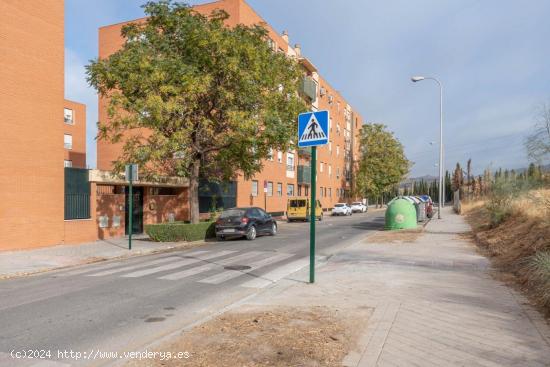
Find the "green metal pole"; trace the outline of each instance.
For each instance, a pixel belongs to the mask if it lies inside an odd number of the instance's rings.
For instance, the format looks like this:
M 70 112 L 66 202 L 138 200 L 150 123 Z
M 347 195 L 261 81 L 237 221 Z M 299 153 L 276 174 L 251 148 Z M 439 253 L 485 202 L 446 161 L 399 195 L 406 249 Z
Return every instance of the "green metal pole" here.
M 311 185 L 310 218 L 310 278 L 309 282 L 314 284 L 315 278 L 315 234 L 316 212 L 316 159 L 317 147 L 313 145 L 311 152 Z
M 128 215 L 129 225 L 129 238 L 128 247 L 130 251 L 132 248 L 132 243 L 133 221 L 133 189 L 132 185 L 133 177 L 132 166 L 130 166 L 129 173 L 129 211 Z

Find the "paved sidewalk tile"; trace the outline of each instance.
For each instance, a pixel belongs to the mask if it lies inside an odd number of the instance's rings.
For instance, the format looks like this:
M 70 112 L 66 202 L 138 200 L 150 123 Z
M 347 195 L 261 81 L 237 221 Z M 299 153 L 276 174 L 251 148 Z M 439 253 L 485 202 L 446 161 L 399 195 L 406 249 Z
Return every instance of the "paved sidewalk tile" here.
M 411 243 L 358 244 L 335 256 L 329 264 L 319 272 L 324 276 L 338 282 L 340 277 L 350 277 L 349 272 L 360 273 L 363 281 L 361 286 L 366 305 L 376 308 L 365 334 L 363 352 L 358 363 L 348 363 L 358 358 L 349 358 L 346 365 L 369 366 L 550 366 L 549 327 L 533 308 L 527 305 L 524 298 L 489 275 L 490 265 L 485 258 L 476 253 L 475 247 L 459 235 L 470 230 L 463 218 L 446 210 L 442 220 L 433 220 L 426 228 L 425 235 Z
M 62 245 L 33 249 L 17 251 L 0 251 L 0 279 L 7 277 L 18 275 L 24 275 L 96 261 L 124 257 L 148 254 L 177 247 L 192 247 L 194 244 L 184 243 L 161 243 L 150 241 L 144 236 L 136 236 L 132 243 L 132 251 L 128 250 L 128 239 L 122 238 L 96 241 L 89 243 L 74 245 Z

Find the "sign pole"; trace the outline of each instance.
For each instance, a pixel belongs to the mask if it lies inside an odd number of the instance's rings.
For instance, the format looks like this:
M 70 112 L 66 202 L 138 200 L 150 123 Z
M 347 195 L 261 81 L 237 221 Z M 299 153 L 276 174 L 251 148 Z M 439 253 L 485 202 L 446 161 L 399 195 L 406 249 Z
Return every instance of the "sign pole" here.
M 132 185 L 133 181 L 133 170 L 131 165 L 128 171 L 129 175 L 128 180 L 129 178 L 129 211 L 128 215 L 129 225 L 129 236 L 128 249 L 131 250 L 132 248 L 132 244 L 133 222 L 133 189 Z
M 312 145 L 311 150 L 311 185 L 310 216 L 310 277 L 309 282 L 314 284 L 315 278 L 315 239 L 316 205 L 316 163 L 317 147 Z

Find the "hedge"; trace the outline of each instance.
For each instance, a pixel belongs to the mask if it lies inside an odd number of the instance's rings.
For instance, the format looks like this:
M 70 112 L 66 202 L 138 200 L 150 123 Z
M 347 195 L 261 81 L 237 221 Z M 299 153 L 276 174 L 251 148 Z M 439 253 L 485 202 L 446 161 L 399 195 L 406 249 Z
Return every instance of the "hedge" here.
M 145 231 L 152 240 L 158 242 L 164 242 L 195 241 L 215 237 L 215 222 L 202 222 L 197 224 L 179 223 L 171 223 L 153 224 L 145 225 Z

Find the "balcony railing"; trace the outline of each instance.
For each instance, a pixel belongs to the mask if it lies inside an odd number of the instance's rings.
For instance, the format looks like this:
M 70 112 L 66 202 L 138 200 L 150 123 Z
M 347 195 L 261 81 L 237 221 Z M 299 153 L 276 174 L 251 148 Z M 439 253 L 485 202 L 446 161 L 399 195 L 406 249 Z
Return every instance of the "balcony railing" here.
M 300 93 L 309 98 L 312 102 L 316 100 L 317 90 L 317 86 L 315 82 L 309 77 L 304 77 L 301 82 L 300 84 L 300 88 L 299 89 Z
M 311 180 L 311 168 L 310 166 L 302 165 L 298 165 L 297 178 L 298 185 L 299 184 L 310 184 Z
M 311 155 L 311 148 L 309 147 L 305 148 L 299 148 L 298 150 L 298 154 L 301 156 L 306 156 L 310 157 Z

